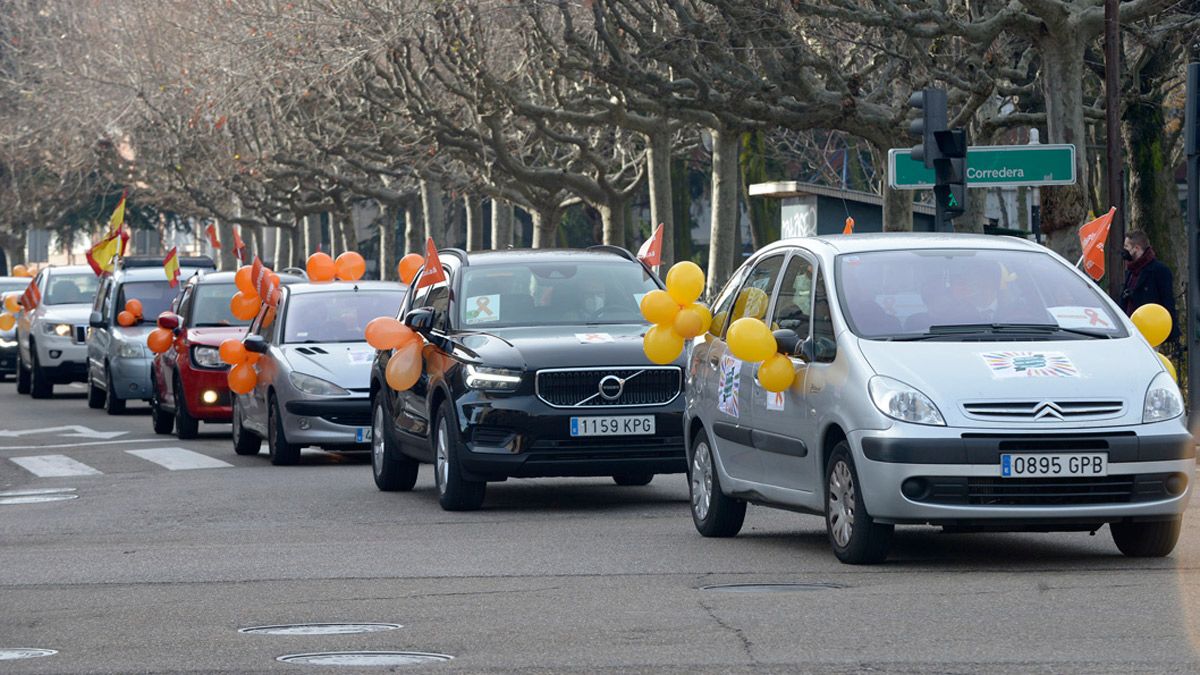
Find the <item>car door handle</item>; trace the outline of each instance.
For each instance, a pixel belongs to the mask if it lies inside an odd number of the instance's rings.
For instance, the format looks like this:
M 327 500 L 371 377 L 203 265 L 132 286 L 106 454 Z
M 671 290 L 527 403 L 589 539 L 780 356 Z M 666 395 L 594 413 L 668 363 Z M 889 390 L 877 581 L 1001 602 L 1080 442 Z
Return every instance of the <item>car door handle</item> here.
M 809 385 L 809 393 L 820 393 L 823 389 L 823 384 L 813 383 Z

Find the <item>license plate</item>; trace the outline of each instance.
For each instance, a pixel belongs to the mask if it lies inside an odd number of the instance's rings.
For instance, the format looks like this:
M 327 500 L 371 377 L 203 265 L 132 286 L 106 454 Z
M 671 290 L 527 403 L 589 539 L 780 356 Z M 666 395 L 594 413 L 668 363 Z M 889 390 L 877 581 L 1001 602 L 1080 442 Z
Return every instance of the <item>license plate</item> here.
M 655 417 L 651 415 L 641 416 L 580 417 L 570 417 L 570 429 L 572 437 L 591 436 L 643 435 L 653 435 L 655 431 Z
M 1107 453 L 1036 454 L 1002 454 L 1000 458 L 1001 478 L 1070 477 L 1107 476 Z
M 356 429 L 356 442 L 361 443 L 371 442 L 372 438 L 372 427 L 360 428 L 362 427 Z

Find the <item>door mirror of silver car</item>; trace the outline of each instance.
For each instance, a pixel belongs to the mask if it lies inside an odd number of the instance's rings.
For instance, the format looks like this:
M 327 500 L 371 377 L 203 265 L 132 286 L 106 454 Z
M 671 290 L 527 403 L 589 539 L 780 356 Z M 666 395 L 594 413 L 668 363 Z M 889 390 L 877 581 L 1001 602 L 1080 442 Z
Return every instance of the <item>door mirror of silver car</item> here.
M 261 335 L 250 335 L 243 339 L 243 345 L 247 351 L 260 354 L 265 354 L 268 350 L 268 345 Z
M 412 330 L 426 335 L 433 327 L 435 318 L 435 313 L 432 307 L 426 307 L 411 310 L 405 315 L 403 323 Z
M 772 331 L 776 341 L 778 352 L 786 356 L 793 357 L 804 356 L 801 352 L 801 347 L 803 342 L 797 332 L 789 328 Z M 810 360 L 805 356 L 805 360 Z
M 93 328 L 103 328 L 107 327 L 107 323 L 104 319 L 103 315 L 98 311 L 92 311 L 89 316 L 89 326 Z
M 169 312 L 163 312 L 157 319 L 157 326 L 166 330 L 175 331 L 179 329 L 181 322 L 181 317 L 177 314 Z

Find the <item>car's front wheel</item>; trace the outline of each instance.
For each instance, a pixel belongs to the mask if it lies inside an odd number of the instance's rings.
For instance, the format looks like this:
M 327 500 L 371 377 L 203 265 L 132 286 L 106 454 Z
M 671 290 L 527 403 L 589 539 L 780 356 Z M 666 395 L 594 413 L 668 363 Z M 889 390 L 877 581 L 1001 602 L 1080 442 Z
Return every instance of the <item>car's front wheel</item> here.
M 1121 523 L 1110 523 L 1110 531 L 1115 544 L 1124 555 L 1130 557 L 1164 557 L 1170 554 L 1176 546 L 1181 530 L 1182 517 L 1166 521 Z
M 110 369 L 107 366 L 105 370 L 106 392 L 104 403 L 104 408 L 107 414 L 112 415 L 119 415 L 124 413 L 126 408 L 126 402 L 118 397 L 116 393 L 116 389 L 112 378 Z
M 176 436 L 182 440 L 189 440 L 198 437 L 199 421 L 191 415 L 187 409 L 186 400 L 181 382 L 176 378 L 174 386 Z
M 52 397 L 53 391 L 53 383 L 48 378 L 44 370 L 41 366 L 38 356 L 31 346 L 31 354 L 33 362 L 30 371 L 30 393 L 33 399 L 47 399 Z
M 486 492 L 486 482 L 464 479 L 459 457 L 460 445 L 456 427 L 451 416 L 450 405 L 446 404 L 439 409 L 436 419 L 434 444 L 435 456 L 435 478 L 441 507 L 448 511 L 463 511 L 480 509 Z
M 380 393 L 376 397 L 373 408 L 372 445 L 371 459 L 375 484 L 380 491 L 412 491 L 418 476 L 419 462 L 402 454 L 391 433 L 391 425 L 386 412 L 383 400 L 384 393 Z
M 89 409 L 100 409 L 104 407 L 105 401 L 105 391 L 96 386 L 89 370 L 87 378 L 87 405 Z M 166 433 L 170 433 L 169 429 Z
M 689 470 L 689 486 L 691 510 L 694 524 L 698 532 L 705 537 L 732 537 L 737 535 L 743 525 L 747 502 L 724 495 L 706 432 L 700 431 L 693 442 L 692 459 Z
M 876 523 L 867 511 L 863 502 L 858 476 L 849 446 L 845 441 L 841 441 L 834 448 L 829 459 L 826 471 L 826 520 L 828 537 L 835 554 L 844 564 L 868 564 L 879 563 L 886 559 L 894 526 Z
M 151 411 L 151 416 L 153 429 L 156 434 L 165 435 L 172 433 L 174 425 L 174 417 L 162 409 L 156 396 L 150 401 Z M 89 402 L 91 395 L 91 386 L 89 383 Z
M 287 441 L 282 418 L 277 399 L 271 394 L 268 410 L 268 452 L 273 465 L 293 465 L 297 463 L 301 452 L 301 447 Z
M 237 404 L 237 397 L 233 394 L 231 419 L 232 425 L 232 440 L 235 453 L 239 455 L 256 455 L 261 451 L 262 438 L 244 427 L 240 410 Z
M 25 367 L 23 360 L 18 357 L 18 361 L 16 381 L 16 389 L 18 394 L 29 394 L 31 386 L 31 375 L 29 369 Z

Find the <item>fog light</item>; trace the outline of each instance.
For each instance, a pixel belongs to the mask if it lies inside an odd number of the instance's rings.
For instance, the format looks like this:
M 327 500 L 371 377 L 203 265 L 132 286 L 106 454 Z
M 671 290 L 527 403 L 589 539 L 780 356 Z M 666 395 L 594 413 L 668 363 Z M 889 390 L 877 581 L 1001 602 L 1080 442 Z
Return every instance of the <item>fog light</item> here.
M 49 355 L 51 359 L 56 359 L 60 358 L 62 354 L 62 350 L 49 350 Z
M 216 403 L 218 399 L 218 393 L 212 390 L 207 390 L 203 392 L 201 399 L 202 398 L 203 403 L 211 405 Z
M 1170 495 L 1180 495 L 1186 490 L 1188 483 L 1188 478 L 1185 474 L 1179 473 L 1175 473 L 1166 479 L 1166 488 Z
M 298 418 L 298 425 L 301 430 L 309 430 L 311 426 L 310 421 L 306 418 Z
M 902 494 L 907 498 L 911 500 L 920 500 L 927 496 L 928 488 L 928 484 L 926 480 L 922 478 L 917 478 L 909 478 L 903 481 L 901 487 Z
M 138 384 L 136 383 L 130 383 L 127 388 L 131 391 L 137 391 L 138 389 Z

